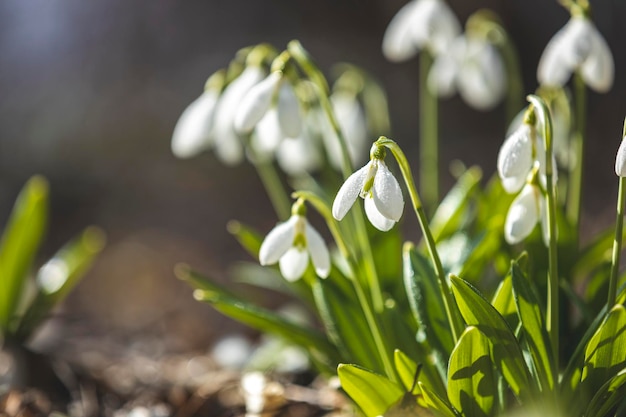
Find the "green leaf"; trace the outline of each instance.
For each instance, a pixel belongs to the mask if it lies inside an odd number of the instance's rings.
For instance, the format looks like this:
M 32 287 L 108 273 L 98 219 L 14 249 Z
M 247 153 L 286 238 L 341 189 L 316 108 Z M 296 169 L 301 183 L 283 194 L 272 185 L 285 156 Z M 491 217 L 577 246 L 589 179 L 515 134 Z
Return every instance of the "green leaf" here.
M 492 415 L 494 408 L 494 403 L 497 396 L 497 387 L 494 376 L 495 367 L 490 357 L 490 343 L 486 336 L 479 331 L 476 327 L 470 326 L 462 334 L 450 356 L 448 374 L 448 397 L 452 405 L 465 417 L 484 417 Z
M 480 182 L 482 176 L 482 172 L 480 168 L 475 166 L 468 169 L 458 180 L 439 205 L 430 223 L 431 231 L 436 242 L 454 233 L 460 229 L 465 216 L 467 216 L 468 206 L 471 198 Z
M 451 276 L 452 289 L 456 299 L 460 312 L 468 325 L 477 327 L 491 342 L 491 357 L 494 363 L 511 387 L 514 393 L 519 397 L 527 397 L 530 389 L 529 383 L 530 375 L 525 363 L 520 345 L 505 320 L 498 312 L 478 291 L 465 281 L 455 276 Z
M 433 361 L 432 355 L 423 355 L 421 360 L 422 369 L 417 380 L 434 392 L 441 396 L 446 396 L 446 389 L 442 379 Z M 406 390 L 410 390 L 414 380 L 415 374 L 417 370 L 417 363 L 401 351 L 396 349 L 394 353 L 394 363 L 397 372 Z M 419 384 L 412 393 L 414 394 L 420 394 Z
M 340 364 L 337 370 L 341 385 L 345 391 L 361 409 L 367 417 L 376 417 L 382 415 L 403 396 L 404 392 L 401 387 L 384 376 L 375 373 L 355 365 Z
M 250 326 L 262 332 L 270 333 L 283 338 L 290 342 L 305 348 L 315 360 L 328 363 L 338 357 L 336 350 L 323 334 L 312 328 L 290 320 L 266 309 L 259 307 L 237 297 L 233 294 L 183 265 L 179 265 L 176 269 L 176 275 L 196 289 L 193 296 L 200 301 L 208 302 L 217 310 L 225 315 Z
M 431 409 L 436 410 L 438 416 L 449 417 L 457 417 L 458 415 L 456 411 L 452 408 L 448 401 L 429 389 L 428 387 L 423 384 L 418 382 L 419 387 L 425 402 L 428 408 Z
M 497 311 L 504 317 L 511 328 L 514 328 L 518 320 L 516 306 L 513 293 L 513 287 L 512 278 L 509 273 L 501 282 L 496 290 L 492 300 L 492 304 Z
M 419 325 L 421 334 L 420 339 L 426 338 L 432 346 L 446 356 L 452 349 L 454 345 L 444 306 L 443 299 L 440 289 L 438 279 L 432 268 L 430 261 L 416 251 L 412 243 L 406 242 L 403 252 L 404 268 L 404 283 L 411 310 Z
M 227 229 L 237 240 L 244 249 L 247 250 L 254 259 L 258 259 L 259 250 L 263 240 L 263 236 L 258 232 L 250 227 L 232 219 L 227 225 Z
M 80 280 L 91 266 L 96 257 L 104 247 L 106 238 L 103 231 L 95 227 L 89 227 L 83 233 L 60 249 L 55 256 L 40 268 L 36 279 L 38 288 L 37 294 L 22 318 L 15 336 L 22 341 L 26 341 L 32 332 L 42 320 L 46 318 L 49 312 L 53 307 L 64 299 Z
M 511 265 L 511 273 L 516 306 L 523 329 L 525 333 L 535 370 L 541 383 L 541 387 L 543 391 L 550 391 L 554 388 L 553 369 L 553 360 L 550 347 L 549 337 L 545 328 L 545 320 L 537 298 L 530 283 L 518 265 L 514 260 Z
M 619 372 L 599 389 L 589 404 L 584 415 L 587 417 L 603 417 L 609 415 L 610 411 L 626 398 L 626 369 L 623 369 Z
M 605 320 L 597 331 L 589 341 L 585 350 L 585 361 L 581 379 L 582 383 L 594 389 L 603 385 L 616 375 L 618 371 L 622 370 L 626 365 L 626 310 L 623 305 L 616 305 L 610 311 Z
M 48 184 L 43 177 L 36 176 L 30 179 L 19 194 L 0 243 L 0 329 L 5 332 L 11 331 L 15 311 L 21 300 L 24 283 L 43 235 L 47 218 Z

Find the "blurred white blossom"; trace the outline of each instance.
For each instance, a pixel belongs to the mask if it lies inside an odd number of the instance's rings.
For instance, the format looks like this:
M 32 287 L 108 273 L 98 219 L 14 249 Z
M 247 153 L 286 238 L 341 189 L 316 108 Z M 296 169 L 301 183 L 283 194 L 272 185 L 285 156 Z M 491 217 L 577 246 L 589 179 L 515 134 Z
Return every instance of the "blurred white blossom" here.
M 219 97 L 219 91 L 212 89 L 208 89 L 188 106 L 181 115 L 174 129 L 171 145 L 172 153 L 179 158 L 190 158 L 209 148 L 212 143 L 212 131 L 214 123 L 214 113 Z
M 528 236 L 533 230 L 538 222 L 541 222 L 544 242 L 548 243 L 547 210 L 547 205 L 543 194 L 537 185 L 527 183 L 522 190 L 519 195 L 515 198 L 510 207 L 505 222 L 505 239 L 510 244 L 515 244 L 520 242 Z
M 368 135 L 366 115 L 361 104 L 354 93 L 342 91 L 337 91 L 332 94 L 330 98 L 333 110 L 337 121 L 346 141 L 350 158 L 353 164 L 360 162 L 359 158 L 366 153 L 368 143 L 367 139 Z M 322 135 L 326 149 L 330 164 L 336 169 L 341 169 L 342 163 L 342 153 L 339 141 L 330 123 L 324 114 L 319 114 L 323 129 Z
M 615 171 L 617 176 L 622 177 L 626 177 L 626 136 L 622 140 L 617 153 L 615 167 Z

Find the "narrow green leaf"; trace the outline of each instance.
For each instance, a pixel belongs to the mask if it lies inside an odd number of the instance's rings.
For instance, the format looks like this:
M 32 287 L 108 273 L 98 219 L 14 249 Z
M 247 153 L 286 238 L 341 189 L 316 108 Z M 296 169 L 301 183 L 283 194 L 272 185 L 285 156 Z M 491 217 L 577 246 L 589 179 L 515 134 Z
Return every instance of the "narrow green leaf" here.
M 454 410 L 447 400 L 440 396 L 436 393 L 432 391 L 426 386 L 422 383 L 418 382 L 419 387 L 423 397 L 426 404 L 429 409 L 436 410 L 437 416 L 450 417 L 457 417 L 458 413 Z
M 355 365 L 343 364 L 339 364 L 337 371 L 342 387 L 345 391 L 361 409 L 367 417 L 376 417 L 382 415 L 403 396 L 404 392 L 401 387 L 384 376 L 375 373 Z
M 459 230 L 464 217 L 467 216 L 467 211 L 470 200 L 482 177 L 482 172 L 479 167 L 475 166 L 464 172 L 439 205 L 430 223 L 430 227 L 435 241 L 439 242 L 442 239 Z
M 443 381 L 434 363 L 432 355 L 423 355 L 420 362 L 423 367 L 417 380 L 434 392 L 441 396 L 446 396 L 446 389 Z M 396 349 L 394 353 L 394 364 L 401 380 L 404 386 L 407 391 L 411 389 L 417 369 L 417 363 L 401 351 Z M 419 385 L 414 388 L 413 394 L 420 394 Z
M 514 260 L 511 265 L 511 271 L 513 287 L 518 314 L 522 325 L 533 361 L 536 374 L 538 375 L 542 390 L 546 391 L 550 391 L 554 388 L 553 369 L 553 360 L 550 348 L 549 337 L 545 328 L 545 320 L 537 298 L 530 283 L 516 262 Z
M 505 320 L 491 304 L 471 285 L 458 277 L 451 276 L 452 287 L 460 312 L 468 325 L 477 327 L 491 342 L 491 358 L 511 387 L 514 393 L 520 397 L 528 396 L 530 389 L 530 375 L 525 363 L 520 345 Z
M 200 301 L 208 302 L 217 310 L 225 315 L 263 332 L 274 334 L 307 349 L 311 355 L 320 360 L 326 359 L 335 360 L 338 356 L 334 348 L 324 335 L 314 329 L 292 321 L 266 309 L 259 307 L 241 299 L 226 290 L 183 265 L 179 265 L 176 269 L 176 275 L 196 289 L 193 296 Z
M 490 341 L 476 327 L 470 326 L 463 332 L 450 356 L 448 374 L 448 397 L 453 406 L 465 417 L 484 417 L 492 415 L 497 394 L 497 387 L 494 376 L 495 367 L 490 357 Z
M 21 319 L 15 336 L 25 342 L 31 333 L 55 305 L 62 301 L 81 279 L 92 264 L 95 258 L 104 247 L 106 237 L 103 231 L 95 227 L 89 227 L 79 236 L 60 249 L 55 256 L 39 269 L 36 279 L 38 290 L 37 295 Z
M 621 370 L 626 366 L 626 310 L 623 305 L 616 305 L 610 311 L 605 320 L 597 331 L 589 341 L 585 350 L 585 358 L 581 381 L 593 389 L 602 386 L 617 374 Z
M 227 225 L 227 229 L 237 240 L 244 249 L 247 250 L 254 259 L 258 259 L 259 250 L 263 240 L 263 236 L 258 232 L 250 227 L 232 219 Z
M 497 311 L 504 317 L 511 328 L 515 327 L 513 324 L 518 322 L 517 311 L 513 293 L 513 287 L 512 278 L 509 273 L 500 283 L 492 299 L 492 304 Z
M 24 283 L 43 235 L 47 218 L 48 184 L 43 177 L 36 176 L 30 179 L 19 194 L 0 243 L 0 329 L 5 332 L 11 330 L 15 311 L 21 300 Z
M 626 368 L 619 372 L 599 389 L 589 404 L 584 415 L 587 417 L 601 417 L 608 416 L 610 411 L 626 398 Z M 615 414 L 616 416 L 622 414 Z
M 421 338 L 426 338 L 432 346 L 446 356 L 452 349 L 454 345 L 446 314 L 437 276 L 433 270 L 430 261 L 420 254 L 411 243 L 407 242 L 404 247 L 403 253 L 404 269 L 404 283 L 411 310 L 420 328 Z

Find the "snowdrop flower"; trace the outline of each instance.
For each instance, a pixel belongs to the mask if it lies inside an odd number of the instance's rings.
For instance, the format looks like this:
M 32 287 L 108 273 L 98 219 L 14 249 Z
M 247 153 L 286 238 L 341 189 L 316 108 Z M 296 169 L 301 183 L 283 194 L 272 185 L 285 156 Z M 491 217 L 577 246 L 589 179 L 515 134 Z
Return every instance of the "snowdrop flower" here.
M 515 244 L 520 242 L 528 236 L 533 230 L 538 222 L 541 222 L 544 242 L 547 246 L 548 238 L 547 215 L 547 205 L 541 190 L 536 184 L 527 183 L 522 190 L 519 195 L 515 198 L 510 207 L 505 222 L 505 240 L 510 244 Z
M 293 87 L 281 71 L 274 71 L 262 81 L 249 90 L 245 95 L 237 111 L 235 119 L 235 127 L 239 133 L 250 133 L 267 114 L 271 107 L 275 109 L 280 128 L 285 137 L 297 137 L 302 131 L 302 122 L 300 113 L 299 102 Z
M 616 175 L 620 177 L 626 177 L 626 135 L 622 141 L 618 150 L 616 159 L 615 168 Z
M 348 177 L 337 193 L 332 208 L 332 213 L 335 219 L 342 220 L 359 196 L 364 199 L 365 212 L 372 225 L 382 231 L 389 231 L 400 218 L 403 212 L 404 202 L 399 184 L 384 162 L 385 149 L 374 144 L 370 153 L 370 162 Z
M 422 49 L 428 49 L 431 54 L 435 55 L 440 53 L 448 47 L 451 41 L 457 37 L 461 31 L 460 25 L 454 14 L 443 0 L 412 0 L 398 11 L 390 23 L 384 35 L 382 48 L 384 56 L 389 60 L 395 62 L 405 61 L 413 57 Z
M 505 141 L 500 149 L 498 156 L 497 165 L 498 173 L 502 181 L 504 189 L 509 193 L 516 193 L 523 187 L 536 161 L 539 166 L 540 178 L 541 182 L 545 187 L 546 181 L 545 173 L 546 165 L 545 161 L 546 155 L 544 140 L 535 127 L 535 118 L 533 114 L 527 112 L 525 116 L 525 120 Z M 556 170 L 554 170 L 553 177 L 553 184 L 557 179 Z M 552 163 L 555 168 L 556 163 L 553 152 L 552 157 Z
M 212 131 L 214 123 L 214 116 L 215 110 L 224 82 L 224 73 L 220 71 L 211 76 L 207 82 L 205 90 L 202 95 L 190 104 L 184 111 L 177 122 L 172 137 L 171 148 L 174 155 L 179 158 L 190 158 L 209 148 L 212 141 Z
M 234 121 L 240 104 L 243 98 L 250 89 L 264 79 L 265 75 L 265 71 L 258 65 L 250 65 L 235 79 L 226 87 L 215 109 L 214 122 L 215 151 L 219 158 L 224 162 L 231 165 L 241 162 L 244 155 L 242 142 L 239 133 L 235 130 Z
M 428 76 L 428 87 L 433 94 L 444 97 L 448 97 L 454 94 L 457 90 L 465 101 L 471 106 L 480 110 L 487 110 L 492 108 L 500 102 L 505 95 L 507 83 L 506 71 L 501 55 L 495 46 L 482 37 L 474 36 L 461 36 L 455 40 L 447 50 L 436 57 Z
M 593 23 L 588 17 L 584 16 L 581 11 L 571 17 L 567 24 L 554 35 L 547 45 L 540 59 L 537 72 L 537 77 L 541 85 L 561 87 L 568 81 L 573 72 L 578 71 L 587 85 L 598 92 L 607 92 L 613 84 L 614 72 L 614 64 L 611 52 L 606 42 Z
M 320 167 L 322 163 L 322 157 L 318 148 L 315 144 L 310 134 L 305 129 L 301 135 L 295 138 L 286 138 L 281 141 L 276 151 L 276 159 L 279 165 L 286 174 L 293 176 L 297 176 L 314 171 Z
M 303 201 L 299 200 L 293 205 L 291 217 L 285 222 L 278 224 L 265 238 L 260 248 L 259 257 L 261 265 L 271 265 L 278 262 L 281 273 L 287 281 L 293 282 L 299 279 L 304 273 L 307 267 L 310 256 L 318 276 L 325 278 L 330 274 L 330 258 L 328 250 L 321 236 L 308 222 L 305 216 L 306 208 Z

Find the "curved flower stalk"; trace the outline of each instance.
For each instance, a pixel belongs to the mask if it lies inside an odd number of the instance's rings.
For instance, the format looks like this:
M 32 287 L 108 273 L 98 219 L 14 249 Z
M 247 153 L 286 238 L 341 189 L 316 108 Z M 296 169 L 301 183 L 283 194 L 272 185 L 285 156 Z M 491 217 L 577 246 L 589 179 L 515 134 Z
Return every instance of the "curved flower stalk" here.
M 428 86 L 432 93 L 440 97 L 449 97 L 458 91 L 462 98 L 471 106 L 479 110 L 488 110 L 496 106 L 503 98 L 506 92 L 507 80 L 506 70 L 501 56 L 497 48 L 482 37 L 469 35 L 458 37 L 446 51 L 437 56 L 428 75 Z
M 449 45 L 461 32 L 461 27 L 455 15 L 443 0 L 412 0 L 397 13 L 389 24 L 384 35 L 382 47 L 383 53 L 388 60 L 395 62 L 405 61 L 416 55 L 421 49 L 426 49 L 432 54 L 438 54 L 447 49 Z
M 325 278 L 330 274 L 330 258 L 328 250 L 321 235 L 309 224 L 306 218 L 306 207 L 303 200 L 298 199 L 292 207 L 292 215 L 287 221 L 279 224 L 266 236 L 260 248 L 259 259 L 261 265 L 271 265 L 278 262 L 281 273 L 286 280 L 292 282 L 298 280 L 306 270 L 310 257 L 318 277 Z
M 566 25 L 554 35 L 547 45 L 540 59 L 536 77 L 542 85 L 557 87 L 565 85 L 573 73 L 577 72 L 588 86 L 598 92 L 606 92 L 612 87 L 614 75 L 614 62 L 610 49 L 602 36 L 588 16 L 588 12 L 578 7 L 572 7 L 572 16 Z
M 365 200 L 365 212 L 372 225 L 382 231 L 389 231 L 400 219 L 404 206 L 404 199 L 398 182 L 384 162 L 385 152 L 384 148 L 373 145 L 370 154 L 370 162 L 351 175 L 340 188 L 333 203 L 332 212 L 335 219 L 342 220 L 359 196 Z
M 189 158 L 195 156 L 211 147 L 213 139 L 214 113 L 225 82 L 225 71 L 221 70 L 212 75 L 206 82 L 203 94 L 195 100 L 185 109 L 177 122 L 173 132 L 171 146 L 172 151 L 175 156 L 179 158 Z

